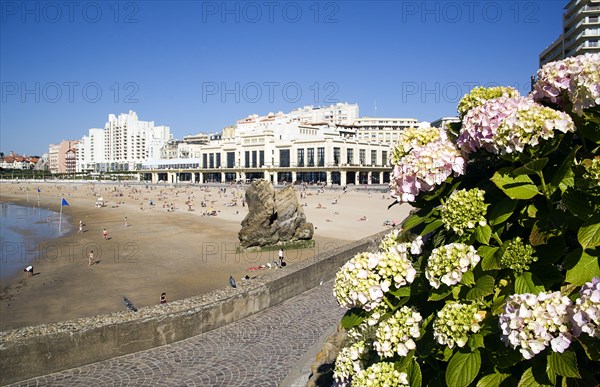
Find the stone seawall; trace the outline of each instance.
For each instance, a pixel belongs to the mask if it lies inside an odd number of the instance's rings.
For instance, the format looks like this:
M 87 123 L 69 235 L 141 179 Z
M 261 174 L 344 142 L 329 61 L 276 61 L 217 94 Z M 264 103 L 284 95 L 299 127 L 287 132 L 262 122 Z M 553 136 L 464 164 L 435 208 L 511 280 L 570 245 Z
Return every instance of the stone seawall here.
M 191 337 L 244 318 L 298 295 L 334 277 L 340 266 L 359 252 L 373 249 L 388 230 L 318 255 L 312 259 L 289 266 L 285 269 L 272 271 L 267 275 L 248 281 L 238 281 L 238 287 L 219 290 L 198 296 L 143 308 L 136 312 L 126 311 L 63 322 L 33 326 L 0 333 L 0 381 L 2 385 L 160 346 Z

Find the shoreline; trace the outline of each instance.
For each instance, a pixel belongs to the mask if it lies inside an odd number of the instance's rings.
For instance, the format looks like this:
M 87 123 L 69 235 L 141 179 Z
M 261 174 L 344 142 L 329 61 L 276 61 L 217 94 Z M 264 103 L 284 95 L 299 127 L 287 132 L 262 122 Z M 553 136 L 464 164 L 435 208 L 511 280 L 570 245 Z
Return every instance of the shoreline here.
M 180 187 L 158 186 L 145 189 L 144 185 L 110 184 L 78 184 L 76 189 L 65 184 L 55 183 L 46 184 L 34 182 L 41 187 L 40 204 L 41 208 L 60 209 L 60 194 L 70 203 L 63 208 L 63 216 L 69 216 L 71 233 L 39 244 L 43 257 L 33 265 L 37 275 L 2 281 L 0 297 L 0 330 L 123 311 L 122 296 L 126 296 L 138 307 L 157 304 L 161 293 L 166 292 L 168 301 L 183 299 L 227 287 L 230 274 L 239 282 L 245 276 L 265 276 L 274 271 L 247 269 L 276 260 L 277 251 L 259 252 L 236 252 L 241 221 L 247 213 L 247 207 L 229 205 L 246 191 L 228 186 L 225 193 L 215 187 L 196 186 Z M 310 190 L 302 201 L 308 221 L 315 225 L 315 248 L 286 251 L 286 261 L 291 265 L 312 258 L 319 253 L 389 228 L 382 225 L 383 219 L 402 219 L 406 216 L 395 211 L 394 217 L 387 210 L 388 202 L 376 197 L 382 193 L 351 192 L 347 194 L 326 189 L 321 195 Z M 0 200 L 26 206 L 23 188 L 31 185 L 21 182 L 9 185 L 0 195 Z M 199 201 L 205 201 L 219 211 L 217 216 L 202 216 Z M 108 205 L 102 208 L 95 208 L 95 194 L 102 194 Z M 99 263 L 89 266 L 87 256 L 92 249 Z M 76 232 L 80 218 L 86 225 L 83 235 Z M 108 230 L 111 240 L 103 240 L 102 231 L 105 226 Z M 166 211 L 169 204 L 176 206 L 176 212 Z M 146 205 L 151 199 L 157 204 L 152 209 Z M 358 221 L 366 213 L 369 221 Z M 124 225 L 124 216 L 128 217 L 129 228 Z M 193 211 L 188 211 L 187 203 L 192 203 Z M 334 197 L 338 199 L 335 205 L 331 204 Z

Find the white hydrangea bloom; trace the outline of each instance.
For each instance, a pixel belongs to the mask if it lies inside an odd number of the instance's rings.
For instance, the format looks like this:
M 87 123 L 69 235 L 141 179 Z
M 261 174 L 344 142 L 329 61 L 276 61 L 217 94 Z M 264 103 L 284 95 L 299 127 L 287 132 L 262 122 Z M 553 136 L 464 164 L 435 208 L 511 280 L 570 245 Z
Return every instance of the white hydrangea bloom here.
M 365 357 L 367 356 L 368 350 L 364 341 L 359 341 L 347 347 L 342 348 L 337 357 L 335 363 L 333 378 L 340 385 L 347 385 L 354 375 L 364 369 L 365 363 Z
M 594 277 L 592 281 L 583 285 L 580 291 L 580 297 L 577 299 L 574 307 L 572 320 L 573 324 L 573 333 L 576 337 L 580 336 L 582 332 L 587 334 L 592 337 L 596 338 L 600 338 L 600 280 L 598 277 Z
M 463 273 L 476 266 L 480 258 L 473 246 L 468 245 L 461 243 L 454 243 L 434 249 L 428 259 L 425 271 L 425 275 L 431 286 L 437 289 L 443 283 L 449 286 L 456 284 L 461 281 Z
M 398 310 L 390 317 L 379 324 L 376 333 L 376 339 L 373 344 L 374 348 L 381 357 L 392 357 L 396 354 L 402 356 L 406 356 L 408 352 L 416 348 L 416 344 L 413 339 L 420 338 L 420 324 L 422 320 L 422 316 L 414 309 L 406 306 Z
M 561 353 L 569 347 L 572 339 L 571 330 L 572 301 L 558 291 L 550 293 L 543 292 L 537 295 L 531 294 L 514 294 L 507 299 L 499 319 L 499 324 L 502 331 L 502 341 L 513 348 L 518 348 L 525 359 L 530 359 L 542 351 L 550 344 L 553 351 Z
M 352 386 L 387 387 L 396 387 L 409 386 L 408 375 L 404 372 L 400 372 L 394 369 L 394 363 L 380 362 L 372 365 L 365 370 L 362 370 L 356 374 L 351 383 Z

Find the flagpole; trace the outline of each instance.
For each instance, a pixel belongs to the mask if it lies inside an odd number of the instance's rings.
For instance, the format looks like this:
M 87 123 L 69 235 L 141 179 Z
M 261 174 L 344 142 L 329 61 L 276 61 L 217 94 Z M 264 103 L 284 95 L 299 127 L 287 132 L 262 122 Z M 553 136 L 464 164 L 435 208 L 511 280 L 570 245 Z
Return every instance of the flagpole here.
M 59 236 L 61 232 L 62 218 L 62 209 L 63 205 L 62 200 L 61 198 L 60 210 L 59 221 Z
M 27 187 L 26 191 L 27 203 L 29 203 L 29 198 L 28 191 L 29 191 Z
M 40 198 L 39 196 L 40 192 L 38 187 L 37 194 L 37 204 L 39 208 L 40 205 Z

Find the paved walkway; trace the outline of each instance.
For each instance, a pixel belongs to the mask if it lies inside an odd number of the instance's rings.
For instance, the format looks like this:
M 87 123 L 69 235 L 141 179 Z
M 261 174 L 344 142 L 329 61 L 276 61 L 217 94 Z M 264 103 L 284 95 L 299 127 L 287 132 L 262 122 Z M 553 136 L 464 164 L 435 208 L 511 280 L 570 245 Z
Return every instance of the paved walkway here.
M 320 286 L 258 314 L 201 335 L 168 345 L 28 380 L 15 384 L 21 386 L 43 385 L 66 386 L 111 386 L 116 385 L 177 386 L 279 386 L 294 368 L 300 366 L 303 355 L 320 339 L 322 335 L 340 320 L 345 310 L 339 307 L 332 294 L 332 280 Z

